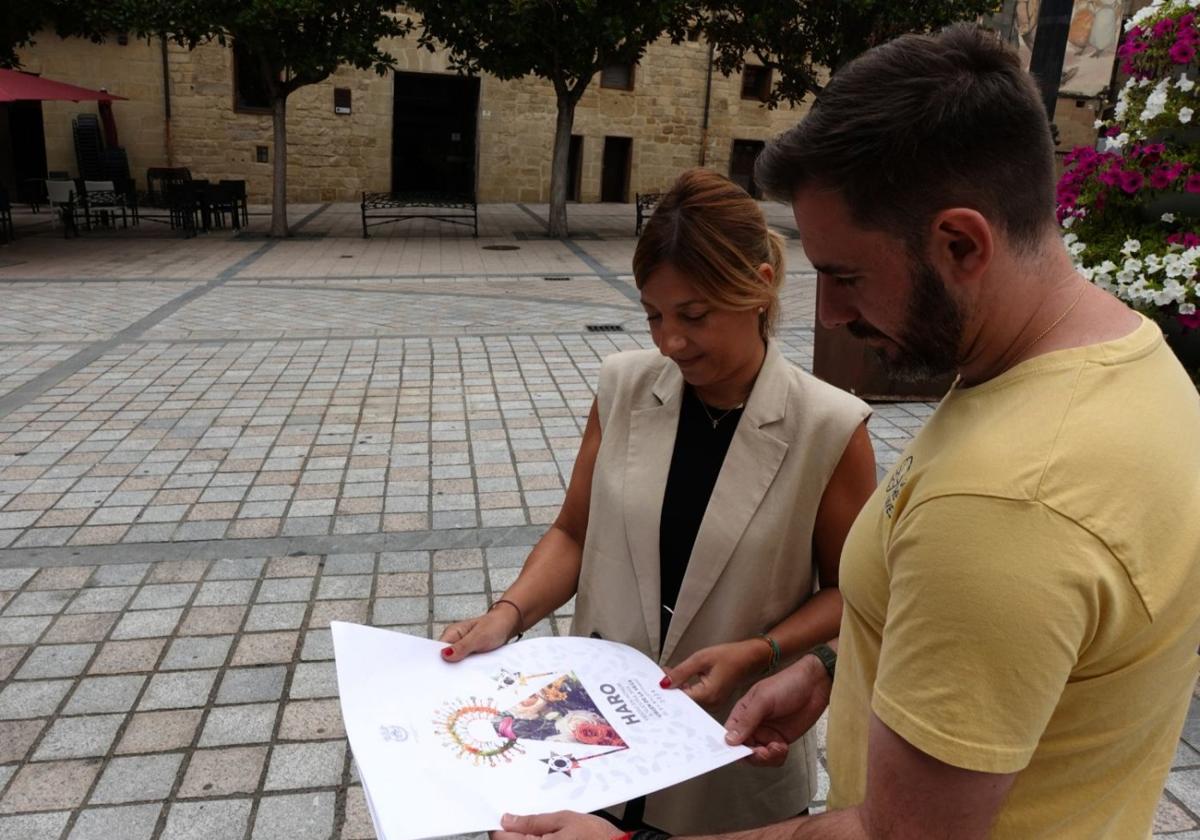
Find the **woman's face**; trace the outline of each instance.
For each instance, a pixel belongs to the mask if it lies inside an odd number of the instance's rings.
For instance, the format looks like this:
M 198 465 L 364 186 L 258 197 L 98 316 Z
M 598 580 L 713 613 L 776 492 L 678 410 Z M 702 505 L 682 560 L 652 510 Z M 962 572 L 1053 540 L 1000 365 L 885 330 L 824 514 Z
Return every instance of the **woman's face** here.
M 672 265 L 664 264 L 650 274 L 641 291 L 641 301 L 646 313 L 653 340 L 662 354 L 672 359 L 679 367 L 685 380 L 693 386 L 701 388 L 738 380 L 748 373 L 751 378 L 756 374 L 763 346 L 759 325 L 761 317 L 756 310 L 734 311 L 719 308 L 701 294 L 686 276 Z

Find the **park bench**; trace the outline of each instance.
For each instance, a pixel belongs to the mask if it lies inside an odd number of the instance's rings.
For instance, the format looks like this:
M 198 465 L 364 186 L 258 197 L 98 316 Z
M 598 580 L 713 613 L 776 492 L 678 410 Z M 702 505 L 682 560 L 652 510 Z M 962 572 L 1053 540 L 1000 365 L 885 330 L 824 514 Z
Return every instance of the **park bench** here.
M 647 218 L 651 215 L 663 196 L 663 192 L 655 192 L 651 193 L 639 193 L 635 194 L 636 213 L 636 219 L 635 236 L 640 236 L 644 224 Z
M 477 205 L 473 195 L 430 192 L 413 192 L 395 193 L 363 192 L 361 205 L 363 237 L 369 238 L 368 227 L 414 219 L 429 219 L 472 227 L 474 237 L 478 238 L 478 222 Z

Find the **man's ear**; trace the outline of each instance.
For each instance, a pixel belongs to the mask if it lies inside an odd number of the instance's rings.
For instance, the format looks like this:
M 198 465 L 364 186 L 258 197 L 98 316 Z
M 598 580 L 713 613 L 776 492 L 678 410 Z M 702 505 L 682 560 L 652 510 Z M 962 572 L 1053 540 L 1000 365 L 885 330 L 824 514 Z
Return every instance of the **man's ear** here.
M 957 283 L 968 283 L 978 280 L 987 270 L 995 256 L 995 240 L 992 226 L 982 214 L 972 208 L 948 208 L 938 213 L 930 223 L 926 257 L 946 280 Z

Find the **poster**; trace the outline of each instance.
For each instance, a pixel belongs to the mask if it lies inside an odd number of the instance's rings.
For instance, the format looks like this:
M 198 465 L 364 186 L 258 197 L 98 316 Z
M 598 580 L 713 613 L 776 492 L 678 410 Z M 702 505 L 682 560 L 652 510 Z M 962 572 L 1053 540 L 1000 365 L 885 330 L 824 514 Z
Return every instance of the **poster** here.
M 1098 96 L 1109 86 L 1121 33 L 1121 26 L 1127 0 L 1074 0 L 1059 90 L 1061 95 L 1089 98 Z M 1020 52 L 1024 65 L 1028 68 L 1036 35 L 1040 0 L 1009 0 L 993 23 Z
M 643 654 L 621 644 L 586 638 L 543 638 L 527 640 L 450 665 L 440 660 L 441 643 L 376 628 L 334 621 L 332 628 L 340 699 L 346 730 L 379 838 L 407 840 L 498 829 L 502 813 L 537 813 L 567 809 L 589 813 L 712 771 L 750 753 L 724 744 L 724 729 L 681 691 L 660 689 L 661 669 Z

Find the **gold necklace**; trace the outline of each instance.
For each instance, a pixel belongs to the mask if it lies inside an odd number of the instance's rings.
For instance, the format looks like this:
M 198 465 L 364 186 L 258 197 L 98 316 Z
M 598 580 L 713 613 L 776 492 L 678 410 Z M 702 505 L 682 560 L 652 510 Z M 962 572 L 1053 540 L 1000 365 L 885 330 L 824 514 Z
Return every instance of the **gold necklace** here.
M 719 417 L 714 417 L 705 403 L 693 389 L 693 393 L 697 401 L 708 418 L 714 430 L 718 428 L 719 423 L 735 411 L 743 408 L 745 404 L 741 403 L 725 411 Z
M 1066 318 L 1070 314 L 1081 299 L 1089 284 L 1085 282 L 1082 283 L 1078 292 L 1066 309 L 1047 327 L 1031 341 L 1023 347 L 1021 351 L 1013 358 L 1020 359 L 1039 342 L 1044 338 Z

